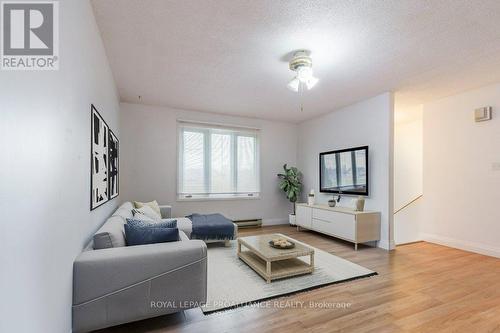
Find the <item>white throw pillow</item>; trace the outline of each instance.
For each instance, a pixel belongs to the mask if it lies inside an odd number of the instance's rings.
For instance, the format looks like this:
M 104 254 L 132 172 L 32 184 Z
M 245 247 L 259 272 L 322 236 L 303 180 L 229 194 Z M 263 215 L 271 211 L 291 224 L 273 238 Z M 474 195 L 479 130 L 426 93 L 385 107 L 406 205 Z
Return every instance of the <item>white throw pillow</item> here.
M 140 217 L 140 215 L 146 216 L 147 217 L 155 221 L 161 220 L 161 215 L 159 214 L 149 206 L 142 206 L 144 207 L 133 209 L 132 211 L 134 215 L 134 217 Z

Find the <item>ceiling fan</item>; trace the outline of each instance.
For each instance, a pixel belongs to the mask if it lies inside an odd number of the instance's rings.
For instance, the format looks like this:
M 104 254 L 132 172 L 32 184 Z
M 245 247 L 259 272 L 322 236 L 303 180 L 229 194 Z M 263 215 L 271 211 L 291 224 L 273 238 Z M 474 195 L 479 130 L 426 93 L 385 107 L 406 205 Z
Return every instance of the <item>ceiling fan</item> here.
M 287 87 L 291 90 L 297 92 L 301 92 L 307 89 L 308 90 L 312 89 L 317 83 L 319 79 L 313 76 L 312 65 L 312 60 L 307 50 L 301 50 L 294 53 L 293 58 L 290 60 L 289 65 L 290 70 L 296 72 L 296 76 L 288 83 Z

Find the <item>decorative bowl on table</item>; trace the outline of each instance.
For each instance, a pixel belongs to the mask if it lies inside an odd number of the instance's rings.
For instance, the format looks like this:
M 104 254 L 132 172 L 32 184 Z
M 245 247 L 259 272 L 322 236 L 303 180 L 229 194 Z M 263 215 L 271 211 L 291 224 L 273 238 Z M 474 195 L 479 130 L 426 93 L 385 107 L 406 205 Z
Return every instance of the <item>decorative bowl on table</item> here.
M 270 246 L 277 249 L 290 249 L 295 247 L 295 243 L 284 238 L 275 238 L 277 239 L 270 240 L 269 243 Z

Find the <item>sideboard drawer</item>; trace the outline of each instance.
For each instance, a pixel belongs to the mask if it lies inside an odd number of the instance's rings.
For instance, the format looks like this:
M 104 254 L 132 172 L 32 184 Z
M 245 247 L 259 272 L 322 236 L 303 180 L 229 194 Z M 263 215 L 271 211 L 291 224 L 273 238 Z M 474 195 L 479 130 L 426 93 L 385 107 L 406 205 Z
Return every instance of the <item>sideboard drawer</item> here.
M 342 213 L 321 209 L 314 209 L 312 213 L 312 218 L 313 218 L 329 222 L 339 221 L 337 220 L 341 219 L 354 222 L 355 220 L 355 215 Z
M 312 229 L 323 232 L 343 238 L 350 240 L 355 240 L 355 231 L 356 227 L 355 216 L 350 214 L 346 214 L 323 210 L 319 209 L 315 209 L 313 212 L 313 216 Z

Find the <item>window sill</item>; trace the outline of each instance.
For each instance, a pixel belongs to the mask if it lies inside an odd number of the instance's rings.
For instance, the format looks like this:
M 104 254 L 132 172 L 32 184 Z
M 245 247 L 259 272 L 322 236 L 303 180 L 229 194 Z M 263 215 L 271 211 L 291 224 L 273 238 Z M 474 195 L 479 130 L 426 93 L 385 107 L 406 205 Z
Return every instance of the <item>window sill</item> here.
M 218 197 L 197 197 L 189 198 L 177 197 L 176 201 L 179 202 L 187 202 L 194 201 L 198 202 L 203 201 L 224 201 L 245 200 L 258 200 L 261 198 L 259 194 L 258 196 L 238 196 Z

